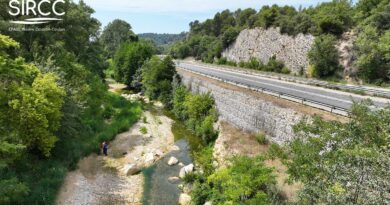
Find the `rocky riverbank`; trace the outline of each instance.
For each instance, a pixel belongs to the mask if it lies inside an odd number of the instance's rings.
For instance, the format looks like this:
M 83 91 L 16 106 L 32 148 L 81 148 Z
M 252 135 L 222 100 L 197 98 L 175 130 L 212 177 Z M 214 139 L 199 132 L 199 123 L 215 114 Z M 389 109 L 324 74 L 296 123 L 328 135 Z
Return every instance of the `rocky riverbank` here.
M 94 154 L 81 160 L 78 165 L 78 169 L 68 174 L 58 196 L 57 204 L 61 205 L 100 204 L 119 204 L 134 205 L 142 203 L 142 199 L 144 178 L 142 174 L 139 174 L 142 168 L 150 166 L 163 157 L 165 154 L 177 149 L 174 145 L 174 137 L 171 131 L 172 120 L 165 116 L 161 115 L 155 115 L 148 111 L 145 111 L 140 121 L 134 125 L 131 129 L 117 136 L 114 141 L 110 143 L 109 155 L 107 157 Z

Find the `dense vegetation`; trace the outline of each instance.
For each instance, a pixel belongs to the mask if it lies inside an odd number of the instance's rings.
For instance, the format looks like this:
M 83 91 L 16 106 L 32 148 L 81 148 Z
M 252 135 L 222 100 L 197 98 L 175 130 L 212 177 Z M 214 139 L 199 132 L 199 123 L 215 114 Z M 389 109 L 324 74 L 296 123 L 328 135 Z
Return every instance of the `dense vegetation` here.
M 113 57 L 118 48 L 124 43 L 128 42 L 133 42 L 138 40 L 138 36 L 133 33 L 131 25 L 125 21 L 119 19 L 115 19 L 115 20 L 109 23 L 104 29 L 101 35 L 100 40 L 104 46 L 105 49 L 109 57 Z
M 176 75 L 176 69 L 175 65 L 172 60 L 169 56 L 161 60 L 159 57 L 155 56 L 148 61 L 143 65 L 142 70 L 142 83 L 145 95 L 149 97 L 152 100 L 159 100 L 163 103 L 168 107 L 170 107 L 172 103 L 172 84 L 173 80 Z
M 357 59 L 355 63 L 359 70 L 358 76 L 367 82 L 379 84 L 390 80 L 389 75 L 390 64 L 388 55 L 389 51 L 389 28 L 390 4 L 389 0 L 360 0 L 354 5 L 348 0 L 334 0 L 322 3 L 314 7 L 302 8 L 297 9 L 290 6 L 263 6 L 258 12 L 253 9 L 238 10 L 233 12 L 227 10 L 217 13 L 214 17 L 203 22 L 195 21 L 190 23 L 190 31 L 186 39 L 173 45 L 171 49 L 172 56 L 176 58 L 185 58 L 191 56 L 198 60 L 209 63 L 219 62 L 219 64 L 238 65 L 242 67 L 254 67 L 244 65 L 251 62 L 230 62 L 220 58 L 223 50 L 231 44 L 242 30 L 258 27 L 264 28 L 279 27 L 281 32 L 290 35 L 304 34 L 309 33 L 318 37 L 312 49 L 310 57 L 311 67 L 309 71 L 314 77 L 323 78 L 331 77 L 340 73 L 341 67 L 338 63 L 338 53 L 335 47 L 340 36 L 345 32 L 352 30 L 358 37 L 355 43 L 354 53 Z
M 119 82 L 123 83 L 130 87 L 136 87 L 139 80 L 139 76 L 141 72 L 141 68 L 146 61 L 151 58 L 155 51 L 154 47 L 150 42 L 144 41 L 138 41 L 134 42 L 121 44 L 113 59 L 112 64 L 114 72 L 114 79 Z
M 352 109 L 351 119 L 348 123 L 344 123 L 333 121 L 326 121 L 316 117 L 312 123 L 304 122 L 299 123 L 294 129 L 297 134 L 297 138 L 290 144 L 290 158 L 286 163 L 288 167 L 288 172 L 292 180 L 303 182 L 304 187 L 300 192 L 299 198 L 302 204 L 388 204 L 390 201 L 390 194 L 388 190 L 390 180 L 388 168 L 390 164 L 390 155 L 389 148 L 390 142 L 389 133 L 390 107 L 376 111 L 371 111 L 369 107 L 371 104 L 368 102 L 360 104 L 355 104 Z
M 91 16 L 94 11 L 82 1 L 78 3 L 67 1 L 62 8 L 57 8 L 59 12 L 64 10 L 67 14 L 62 21 L 54 22 L 50 25 L 39 25 L 38 28 L 55 27 L 66 29 L 63 31 L 57 31 L 37 32 L 33 31 L 13 32 L 8 31 L 8 18 L 2 10 L 0 17 L 0 112 L 0 204 L 54 204 L 55 198 L 68 170 L 75 168 L 77 163 L 80 158 L 98 150 L 99 144 L 104 140 L 111 140 L 118 132 L 122 132 L 138 119 L 140 112 L 140 105 L 130 103 L 118 96 L 107 92 L 107 88 L 103 81 L 103 70 L 108 66 L 106 60 L 111 44 L 104 45 L 99 37 L 100 23 Z
M 157 53 L 160 54 L 167 54 L 169 51 L 169 47 L 176 42 L 183 40 L 186 37 L 187 33 L 183 32 L 179 34 L 164 34 L 150 33 L 146 33 L 138 34 L 139 38 L 142 39 L 149 40 L 153 41 L 157 48 Z

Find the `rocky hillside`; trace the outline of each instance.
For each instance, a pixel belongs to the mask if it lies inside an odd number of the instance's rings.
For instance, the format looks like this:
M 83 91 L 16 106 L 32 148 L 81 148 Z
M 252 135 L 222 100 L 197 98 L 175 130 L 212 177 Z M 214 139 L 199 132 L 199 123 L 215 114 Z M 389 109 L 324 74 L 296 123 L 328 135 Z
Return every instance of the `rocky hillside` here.
M 241 32 L 234 43 L 225 50 L 222 55 L 231 61 L 239 62 L 242 61 L 248 61 L 252 56 L 260 60 L 264 63 L 268 62 L 269 58 L 275 55 L 277 59 L 283 61 L 292 73 L 298 74 L 302 69 L 304 70 L 308 67 L 309 63 L 307 55 L 314 41 L 315 37 L 309 34 L 305 35 L 301 33 L 294 37 L 286 34 L 281 34 L 279 28 L 271 28 L 267 29 L 260 28 L 246 29 Z
M 247 61 L 252 57 L 256 58 L 266 64 L 270 58 L 275 55 L 277 59 L 283 61 L 293 74 L 298 74 L 303 71 L 306 71 L 309 66 L 308 52 L 309 52 L 314 42 L 315 38 L 313 35 L 307 34 L 298 34 L 296 37 L 281 33 L 279 28 L 271 28 L 267 29 L 259 28 L 253 29 L 246 29 L 241 32 L 234 43 L 223 51 L 222 56 L 233 62 Z M 352 32 L 345 32 L 339 40 L 336 46 L 340 57 L 340 65 L 344 67 L 344 76 L 347 80 L 356 75 L 357 68 L 353 64 L 357 57 L 353 53 L 353 44 L 356 39 L 356 34 Z

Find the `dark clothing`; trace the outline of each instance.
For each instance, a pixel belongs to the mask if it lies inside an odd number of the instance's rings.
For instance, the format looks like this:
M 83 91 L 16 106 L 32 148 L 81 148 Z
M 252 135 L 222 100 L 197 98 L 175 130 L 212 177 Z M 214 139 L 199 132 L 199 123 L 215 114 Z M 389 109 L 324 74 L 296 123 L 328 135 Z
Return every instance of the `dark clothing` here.
M 103 147 L 103 152 L 105 156 L 107 156 L 108 146 L 108 144 L 104 144 Z

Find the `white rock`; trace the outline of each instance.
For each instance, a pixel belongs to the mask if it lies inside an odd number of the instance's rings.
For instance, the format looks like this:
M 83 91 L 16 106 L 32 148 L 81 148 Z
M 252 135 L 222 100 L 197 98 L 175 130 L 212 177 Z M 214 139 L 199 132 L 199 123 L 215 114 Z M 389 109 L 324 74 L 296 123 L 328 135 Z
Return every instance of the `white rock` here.
M 156 150 L 155 153 L 155 155 L 160 157 L 164 155 L 164 153 L 160 150 Z
M 154 156 L 154 154 L 152 153 L 147 153 L 145 156 L 145 163 L 149 164 L 147 163 L 153 163 L 155 159 Z
M 175 151 L 180 151 L 180 148 L 178 146 L 174 145 L 173 147 L 172 145 L 172 150 Z
M 180 180 L 180 178 L 178 177 L 169 177 L 168 180 L 170 183 L 175 184 L 179 182 Z
M 203 205 L 212 205 L 212 202 L 207 202 Z
M 178 187 L 180 190 L 183 190 L 184 186 L 183 184 L 179 184 Z
M 180 178 L 184 178 L 187 174 L 192 173 L 194 169 L 194 165 L 192 164 L 186 166 L 182 168 L 181 169 L 179 175 Z
M 123 169 L 124 173 L 129 176 L 132 175 L 134 175 L 140 173 L 141 171 L 138 167 L 137 165 L 133 164 L 127 164 L 129 165 L 125 165 Z
M 184 167 L 184 165 L 181 161 L 178 165 L 178 166 L 183 167 Z
M 184 193 L 180 195 L 179 200 L 179 204 L 182 205 L 190 205 L 191 199 L 191 198 L 188 194 L 184 194 Z
M 168 165 L 172 166 L 173 165 L 177 164 L 178 163 L 178 159 L 174 157 L 171 157 L 168 162 Z

